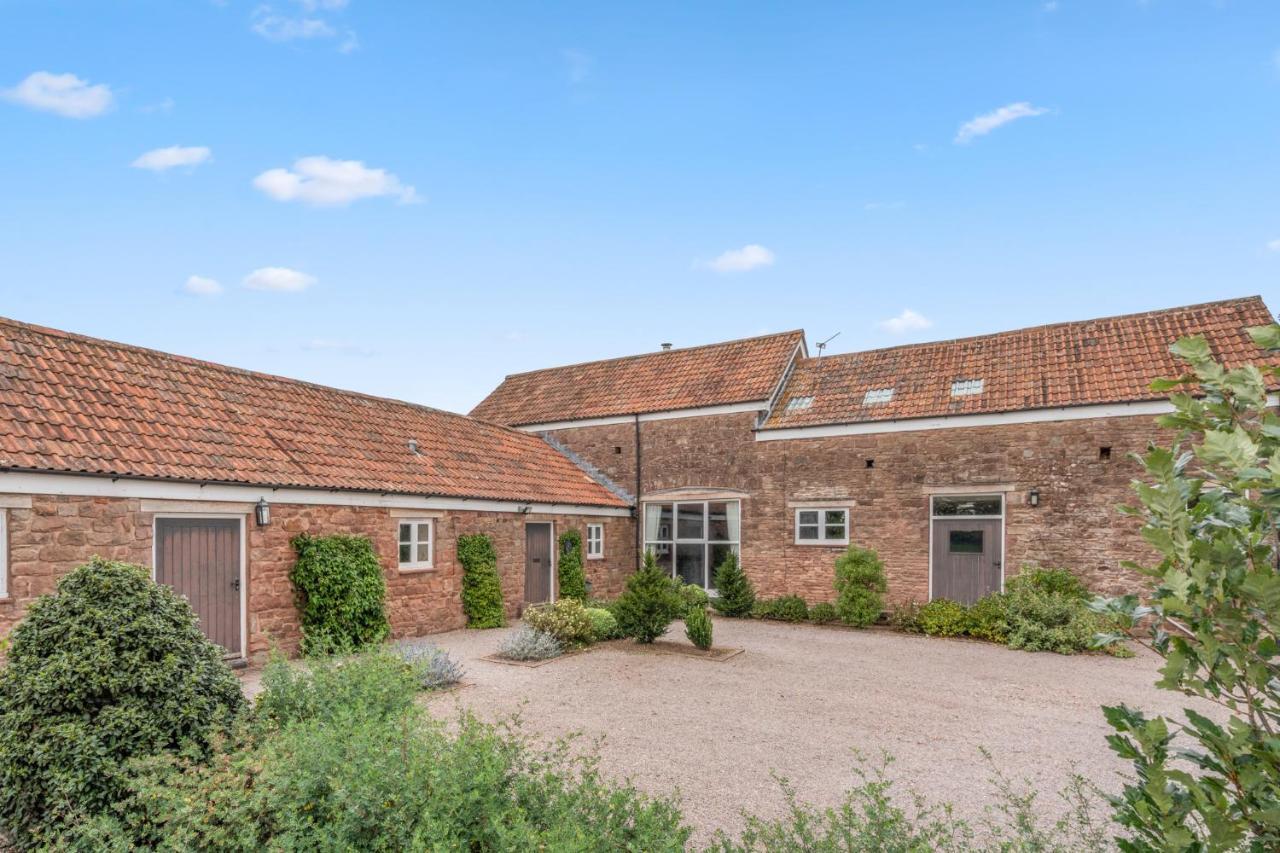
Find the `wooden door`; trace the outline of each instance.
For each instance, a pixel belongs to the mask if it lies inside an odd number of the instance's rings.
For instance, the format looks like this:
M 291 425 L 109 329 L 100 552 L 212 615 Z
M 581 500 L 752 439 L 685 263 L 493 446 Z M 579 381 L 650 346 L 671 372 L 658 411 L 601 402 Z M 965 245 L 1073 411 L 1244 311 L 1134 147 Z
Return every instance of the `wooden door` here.
M 201 629 L 209 638 L 223 647 L 230 657 L 243 657 L 241 602 L 241 520 L 236 518 L 158 518 L 155 523 L 156 582 L 167 584 L 187 598 L 199 619 Z
M 552 600 L 552 566 L 551 523 L 527 523 L 526 528 L 526 544 L 525 551 L 526 559 L 525 592 L 524 599 L 526 603 L 543 603 Z
M 1002 568 L 1002 523 L 1000 519 L 969 519 L 957 518 L 933 519 L 932 568 L 932 599 L 945 598 L 968 605 L 987 594 L 1001 590 Z

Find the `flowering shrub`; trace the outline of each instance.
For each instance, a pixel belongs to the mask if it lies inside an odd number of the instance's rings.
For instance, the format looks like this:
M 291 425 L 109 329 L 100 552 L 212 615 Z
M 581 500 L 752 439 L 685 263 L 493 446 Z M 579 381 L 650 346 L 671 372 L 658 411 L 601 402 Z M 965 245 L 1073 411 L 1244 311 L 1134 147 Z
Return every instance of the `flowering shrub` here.
M 594 640 L 594 630 L 592 620 L 580 600 L 570 598 L 531 608 L 524 613 L 525 623 L 534 629 L 552 635 L 564 646 L 587 644 Z

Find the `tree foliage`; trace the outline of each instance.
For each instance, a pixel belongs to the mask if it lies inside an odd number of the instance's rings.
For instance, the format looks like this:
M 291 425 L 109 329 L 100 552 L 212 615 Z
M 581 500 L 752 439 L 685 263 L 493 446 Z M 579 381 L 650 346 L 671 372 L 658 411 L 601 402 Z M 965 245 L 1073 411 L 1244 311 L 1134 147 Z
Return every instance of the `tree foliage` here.
M 463 609 L 468 621 L 466 627 L 480 629 L 503 627 L 506 623 L 502 590 L 496 562 L 496 554 L 489 536 L 481 534 L 459 536 L 457 542 L 457 555 L 463 570 L 461 597 Z
M 1115 733 L 1108 738 L 1114 751 L 1132 763 L 1137 777 L 1115 802 L 1116 817 L 1133 835 L 1119 843 L 1127 850 L 1273 850 L 1280 846 L 1280 576 L 1276 571 L 1280 505 L 1280 417 L 1266 404 L 1267 387 L 1280 379 L 1280 368 L 1249 365 L 1229 370 L 1215 360 L 1203 337 L 1181 339 L 1171 350 L 1190 367 L 1186 375 L 1152 384 L 1156 390 L 1171 390 L 1175 410 L 1158 421 L 1179 435 L 1172 447 L 1151 447 L 1139 458 L 1146 476 L 1134 485 L 1142 506 L 1127 511 L 1143 519 L 1142 535 L 1161 558 L 1152 566 L 1129 565 L 1152 579 L 1155 586 L 1146 605 L 1134 594 L 1093 604 L 1128 629 L 1149 621 L 1149 646 L 1165 659 L 1157 686 L 1208 700 L 1222 708 L 1221 722 L 1187 708 L 1180 720 L 1148 715 L 1123 705 L 1104 709 Z M 1257 345 L 1280 352 L 1280 326 L 1249 330 Z
M 561 599 L 575 599 L 581 602 L 586 600 L 587 595 L 585 575 L 583 565 L 582 535 L 575 529 L 568 529 L 558 537 L 560 553 L 558 564 L 558 594 Z
M 751 615 L 756 599 L 754 587 L 740 565 L 737 555 L 731 551 L 715 572 L 714 581 L 717 597 L 711 601 L 712 607 L 720 614 L 732 617 L 746 617 Z
M 835 606 L 840 619 L 846 624 L 859 627 L 865 627 L 875 622 L 884 610 L 884 595 L 887 585 L 883 564 L 875 551 L 850 544 L 846 552 L 836 559 L 834 583 L 837 595 Z
M 643 567 L 628 578 L 624 592 L 615 604 L 614 611 L 620 631 L 626 636 L 633 637 L 640 643 L 651 643 L 666 632 L 671 622 L 685 614 L 685 603 L 674 580 L 657 567 L 652 551 L 646 551 Z
M 385 608 L 386 585 L 381 566 L 368 537 L 339 534 L 317 537 L 303 533 L 291 539 L 291 544 L 299 557 L 289 575 L 296 591 L 302 629 L 302 651 L 306 654 L 324 654 L 343 653 L 361 649 L 384 640 L 390 631 Z

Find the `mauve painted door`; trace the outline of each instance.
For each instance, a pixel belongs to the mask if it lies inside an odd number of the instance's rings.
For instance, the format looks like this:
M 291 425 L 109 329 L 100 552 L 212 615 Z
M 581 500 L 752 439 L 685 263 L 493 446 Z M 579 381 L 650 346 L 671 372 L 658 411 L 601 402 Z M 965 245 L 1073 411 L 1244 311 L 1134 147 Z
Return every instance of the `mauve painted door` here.
M 959 518 L 933 520 L 932 599 L 946 598 L 967 605 L 992 592 L 997 592 L 1001 589 L 1002 563 L 1002 524 L 1000 519 L 968 519 Z
M 156 581 L 170 586 L 187 598 L 199 619 L 201 629 L 209 638 L 223 647 L 229 656 L 242 657 L 240 573 L 241 551 L 239 519 L 206 518 L 161 518 L 156 520 Z
M 551 573 L 551 523 L 527 523 L 526 528 L 526 558 L 525 603 L 542 603 L 550 601 L 552 596 Z

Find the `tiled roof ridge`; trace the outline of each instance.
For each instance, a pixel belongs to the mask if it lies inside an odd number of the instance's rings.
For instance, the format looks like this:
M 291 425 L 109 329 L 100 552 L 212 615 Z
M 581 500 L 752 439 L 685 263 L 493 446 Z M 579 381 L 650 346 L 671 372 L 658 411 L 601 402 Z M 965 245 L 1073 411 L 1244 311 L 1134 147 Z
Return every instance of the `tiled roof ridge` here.
M 508 379 L 548 372 L 564 370 L 591 365 L 599 365 L 629 361 L 658 356 L 662 356 L 693 352 L 697 350 L 728 346 L 776 338 L 799 335 L 803 339 L 804 329 L 794 329 L 782 332 L 771 333 L 723 341 L 634 354 L 603 359 L 594 359 L 508 374 L 503 379 Z
M 1102 323 L 1168 316 L 1172 312 L 1192 312 L 1224 306 L 1242 306 L 1251 302 L 1257 302 L 1261 308 L 1266 309 L 1262 296 L 1256 294 L 1246 296 L 1186 305 L 1180 305 L 1138 312 L 1077 320 L 1061 321 L 954 338 L 933 340 L 831 354 L 820 356 L 824 360 L 847 359 L 908 349 L 922 349 L 930 347 L 947 347 L 971 342 L 1063 328 L 1077 327 L 1095 323 Z M 805 365 L 816 363 L 820 357 L 812 356 L 797 362 Z

